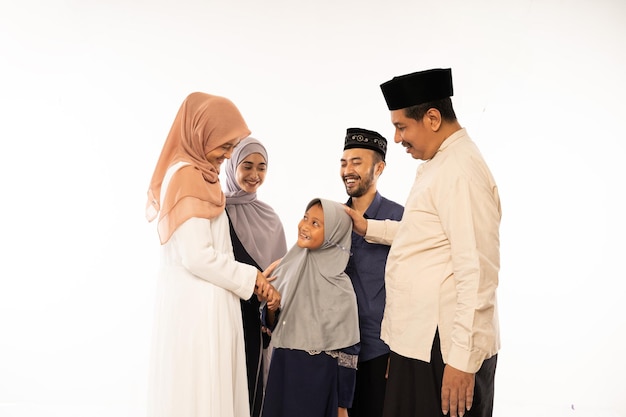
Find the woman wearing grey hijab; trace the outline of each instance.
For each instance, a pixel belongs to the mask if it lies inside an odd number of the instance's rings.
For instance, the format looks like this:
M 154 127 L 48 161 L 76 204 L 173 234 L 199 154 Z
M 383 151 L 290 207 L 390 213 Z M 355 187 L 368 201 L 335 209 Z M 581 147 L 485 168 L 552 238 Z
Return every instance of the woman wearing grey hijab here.
M 287 250 L 282 222 L 272 207 L 257 199 L 257 190 L 264 183 L 268 162 L 267 151 L 260 141 L 249 136 L 240 142 L 233 152 L 231 159 L 227 160 L 225 169 L 226 177 L 226 211 L 230 220 L 230 231 L 234 254 L 237 261 L 252 265 L 263 271 L 274 261 L 284 256 Z M 259 417 L 262 399 L 264 360 L 262 353 L 267 351 L 270 336 L 262 334 L 259 313 L 260 304 L 257 297 L 253 295 L 250 299 L 241 302 L 243 323 L 250 408 L 252 417 Z
M 340 203 L 322 199 L 314 199 L 307 206 L 306 211 L 298 226 L 298 240 L 281 261 L 271 275 L 277 277 L 273 283 L 282 295 L 282 307 L 276 312 L 263 307 L 263 319 L 269 327 L 273 328 L 272 337 L 273 350 L 262 412 L 262 417 L 334 417 L 347 414 L 347 409 L 352 405 L 359 345 L 358 315 L 356 298 L 350 279 L 344 272 L 350 255 L 352 222 Z

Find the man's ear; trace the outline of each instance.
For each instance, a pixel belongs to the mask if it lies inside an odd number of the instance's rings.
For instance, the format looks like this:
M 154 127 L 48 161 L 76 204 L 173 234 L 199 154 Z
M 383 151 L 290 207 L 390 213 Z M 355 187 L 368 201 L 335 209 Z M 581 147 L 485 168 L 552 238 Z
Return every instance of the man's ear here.
M 442 121 L 441 114 L 438 110 L 434 108 L 430 108 L 427 112 L 425 116 L 426 119 L 428 124 L 433 132 L 437 132 L 440 129 Z
M 385 161 L 378 161 L 380 162 L 376 163 L 375 170 L 375 174 L 376 176 L 380 176 L 384 170 L 386 163 Z

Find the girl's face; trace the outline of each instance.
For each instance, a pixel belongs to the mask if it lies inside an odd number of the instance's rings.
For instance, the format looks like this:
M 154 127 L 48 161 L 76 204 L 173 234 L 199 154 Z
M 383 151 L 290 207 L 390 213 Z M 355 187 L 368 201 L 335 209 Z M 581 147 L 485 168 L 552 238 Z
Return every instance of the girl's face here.
M 248 193 L 255 193 L 260 186 L 264 181 L 266 173 L 267 165 L 263 156 L 258 153 L 252 153 L 245 158 L 236 168 L 236 182 L 242 190 Z
M 219 172 L 221 164 L 223 163 L 225 159 L 230 159 L 233 151 L 240 141 L 240 139 L 234 139 L 206 153 L 206 157 L 208 162 L 213 165 L 218 172 Z
M 324 213 L 321 204 L 315 204 L 307 210 L 302 219 L 298 225 L 298 236 L 297 245 L 301 248 L 307 248 L 312 250 L 320 248 L 324 241 Z

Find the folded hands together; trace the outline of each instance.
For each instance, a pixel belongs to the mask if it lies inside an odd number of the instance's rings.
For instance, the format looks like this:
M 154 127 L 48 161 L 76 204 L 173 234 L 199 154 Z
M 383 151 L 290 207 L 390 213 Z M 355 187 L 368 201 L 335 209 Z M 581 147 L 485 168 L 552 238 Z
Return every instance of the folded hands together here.
M 280 261 L 280 258 L 271 264 L 265 271 L 257 273 L 257 277 L 254 292 L 261 301 L 267 301 L 267 306 L 269 310 L 274 311 L 280 307 L 281 299 L 281 295 L 271 283 L 276 277 L 268 277 L 273 271 Z

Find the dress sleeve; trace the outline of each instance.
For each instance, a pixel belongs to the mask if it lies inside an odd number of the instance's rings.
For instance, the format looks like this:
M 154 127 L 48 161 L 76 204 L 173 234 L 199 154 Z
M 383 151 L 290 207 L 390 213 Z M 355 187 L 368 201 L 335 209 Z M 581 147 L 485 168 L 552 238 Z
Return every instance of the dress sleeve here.
M 179 226 L 172 237 L 175 241 L 179 250 L 182 264 L 188 271 L 200 278 L 234 293 L 242 299 L 247 300 L 252 295 L 256 281 L 257 269 L 253 266 L 235 261 L 232 253 L 217 250 L 215 245 L 214 238 L 211 228 L 211 219 L 191 218 Z M 230 238 L 227 229 L 224 239 Z
M 337 359 L 338 363 L 338 407 L 351 408 L 352 406 L 356 381 L 356 373 L 360 344 L 357 344 L 350 347 L 339 350 L 339 354 Z

